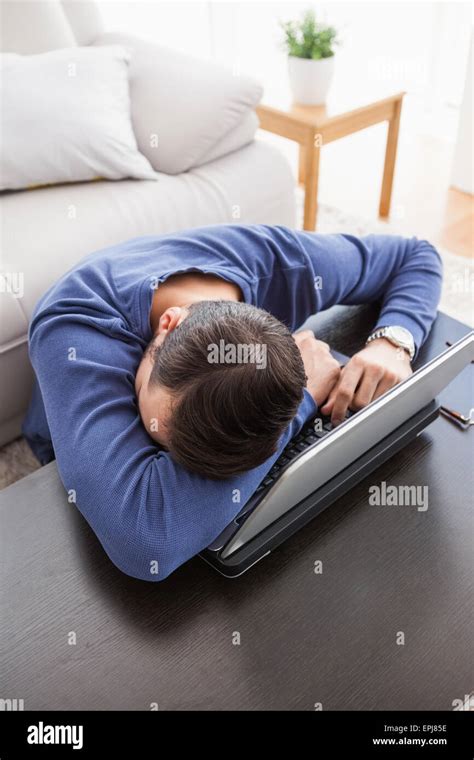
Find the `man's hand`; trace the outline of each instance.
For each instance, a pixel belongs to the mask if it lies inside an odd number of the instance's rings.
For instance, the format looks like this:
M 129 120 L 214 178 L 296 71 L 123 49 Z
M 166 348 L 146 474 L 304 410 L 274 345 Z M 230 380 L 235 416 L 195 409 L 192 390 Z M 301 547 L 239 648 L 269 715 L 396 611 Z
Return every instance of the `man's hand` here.
M 341 372 L 339 381 L 332 391 L 326 403 L 321 407 L 321 413 L 325 415 L 331 415 L 331 422 L 336 425 L 343 421 L 349 408 L 356 411 L 361 409 L 412 374 L 409 355 L 405 350 L 397 347 L 384 338 L 371 341 L 363 350 L 353 356 Z
M 328 344 L 315 338 L 313 332 L 309 330 L 305 330 L 292 335 L 301 353 L 307 380 L 306 388 L 313 398 L 318 407 L 326 400 L 338 381 L 341 373 L 340 365 L 330 353 Z

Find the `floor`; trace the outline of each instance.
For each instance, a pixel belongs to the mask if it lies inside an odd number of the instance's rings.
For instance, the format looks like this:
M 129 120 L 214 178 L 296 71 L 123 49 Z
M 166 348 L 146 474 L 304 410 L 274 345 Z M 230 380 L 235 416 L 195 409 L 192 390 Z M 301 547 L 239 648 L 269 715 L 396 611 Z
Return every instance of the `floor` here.
M 468 194 L 452 188 L 448 190 L 445 207 L 445 212 L 438 232 L 436 235 L 436 242 L 450 250 L 457 255 L 472 259 L 473 255 L 474 221 L 474 196 Z

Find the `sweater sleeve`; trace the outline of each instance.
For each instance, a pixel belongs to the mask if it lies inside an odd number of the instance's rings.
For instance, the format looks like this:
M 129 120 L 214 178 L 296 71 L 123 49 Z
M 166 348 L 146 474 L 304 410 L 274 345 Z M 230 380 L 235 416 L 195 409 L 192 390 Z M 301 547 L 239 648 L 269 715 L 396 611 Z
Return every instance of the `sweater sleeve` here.
M 243 507 L 290 439 L 316 411 L 315 403 L 306 391 L 297 415 L 281 439 L 279 450 L 262 465 L 242 475 L 223 481 L 210 480 L 189 472 L 174 462 L 168 453 L 157 448 L 143 427 L 137 409 L 134 386 L 135 371 L 142 354 L 142 347 L 115 317 L 108 318 L 95 310 L 93 315 L 62 313 L 60 306 L 45 310 L 34 320 L 30 334 L 30 355 L 38 380 L 61 479 L 71 498 L 92 528 L 112 562 L 126 574 L 148 581 L 161 581 L 181 564 L 209 545 Z
M 301 248 L 313 282 L 315 311 L 326 309 L 335 304 L 353 305 L 381 301 L 381 309 L 377 326 L 401 325 L 412 333 L 417 349 L 424 343 L 435 317 L 441 291 L 442 267 L 440 256 L 429 242 L 415 238 L 409 239 L 397 236 L 373 235 L 359 238 L 348 235 L 318 235 L 306 232 L 296 232 L 297 241 Z M 308 314 L 299 316 L 306 318 Z

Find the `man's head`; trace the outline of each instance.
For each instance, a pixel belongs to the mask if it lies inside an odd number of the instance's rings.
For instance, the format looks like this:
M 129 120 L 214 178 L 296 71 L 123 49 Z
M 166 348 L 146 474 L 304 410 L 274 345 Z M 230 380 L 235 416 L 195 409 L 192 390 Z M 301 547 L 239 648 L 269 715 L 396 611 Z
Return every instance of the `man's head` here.
M 200 301 L 186 308 L 172 306 L 161 316 L 157 333 L 144 358 L 137 374 L 140 413 L 147 430 L 155 440 L 168 448 L 175 460 L 190 470 L 212 478 L 226 478 L 253 468 L 265 461 L 276 449 L 279 438 L 294 416 L 302 399 L 306 377 L 300 352 L 289 330 L 277 319 L 265 311 L 245 303 L 230 301 Z

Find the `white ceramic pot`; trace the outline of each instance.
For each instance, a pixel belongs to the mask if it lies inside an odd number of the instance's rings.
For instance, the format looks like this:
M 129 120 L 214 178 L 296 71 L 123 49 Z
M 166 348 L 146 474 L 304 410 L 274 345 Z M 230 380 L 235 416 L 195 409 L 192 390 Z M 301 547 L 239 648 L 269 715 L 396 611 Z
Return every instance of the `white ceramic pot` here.
M 321 105 L 325 103 L 326 97 L 330 86 L 334 71 L 335 55 L 330 57 L 318 60 L 306 59 L 297 57 L 289 56 L 288 60 L 290 85 L 294 100 L 296 103 L 304 105 Z

